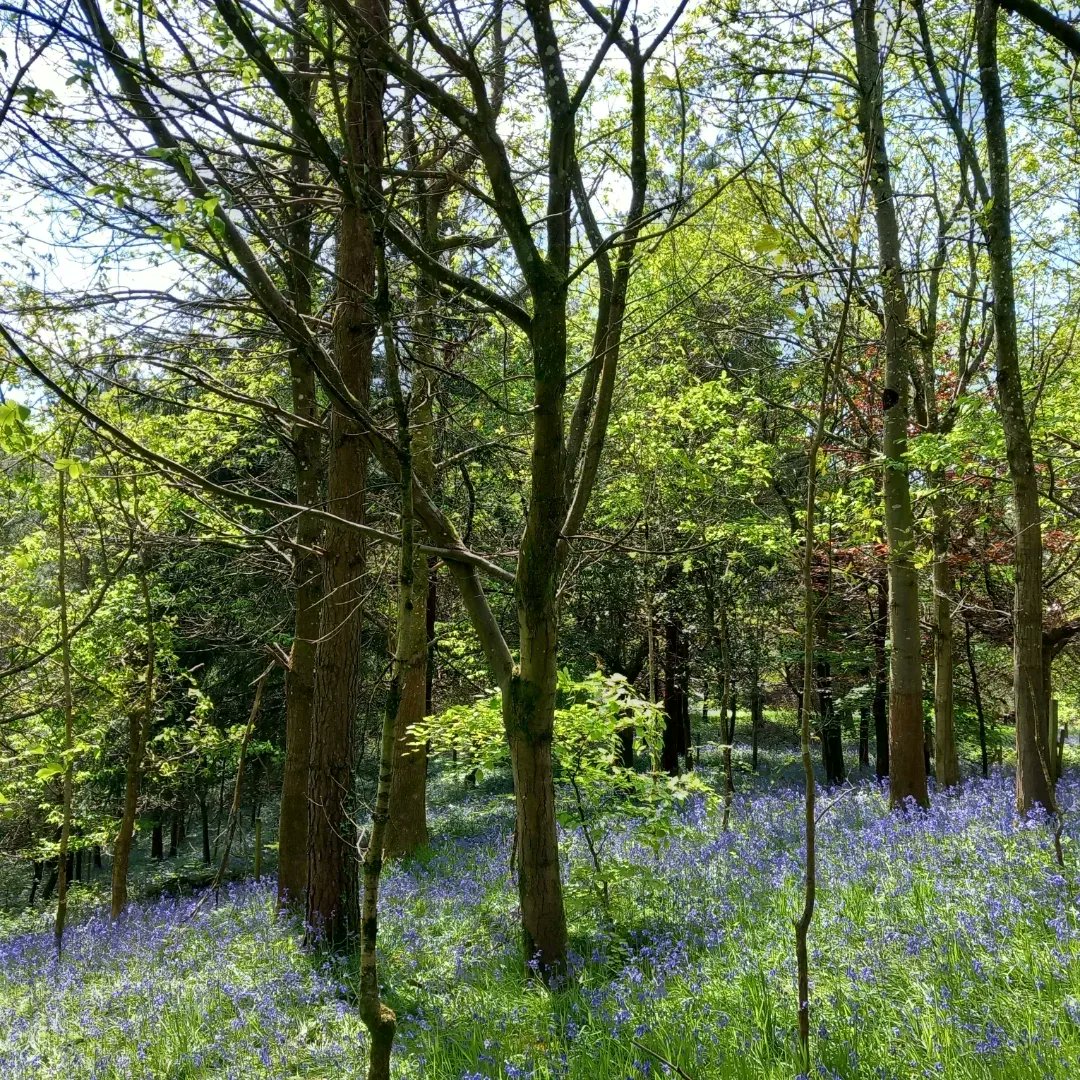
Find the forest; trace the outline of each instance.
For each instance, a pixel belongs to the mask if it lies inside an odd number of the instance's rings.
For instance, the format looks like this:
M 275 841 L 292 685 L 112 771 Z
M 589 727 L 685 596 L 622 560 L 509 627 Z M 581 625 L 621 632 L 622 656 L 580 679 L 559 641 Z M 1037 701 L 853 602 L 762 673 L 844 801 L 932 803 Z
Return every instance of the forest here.
M 695 1080 L 1075 1080 L 1080 1072 L 1080 10 L 1055 0 L 0 0 L 0 1077 L 4 1080 L 406 1080 L 612 1080 L 664 1076 Z

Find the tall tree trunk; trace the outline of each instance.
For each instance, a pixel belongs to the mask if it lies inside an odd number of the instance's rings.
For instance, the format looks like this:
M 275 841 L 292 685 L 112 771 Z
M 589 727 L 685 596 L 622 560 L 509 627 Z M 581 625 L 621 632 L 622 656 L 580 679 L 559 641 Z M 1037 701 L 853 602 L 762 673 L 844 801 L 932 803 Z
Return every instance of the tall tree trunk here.
M 719 713 L 721 736 L 723 740 L 722 759 L 724 778 L 724 812 L 722 822 L 723 830 L 728 828 L 734 793 L 734 785 L 732 759 L 732 747 L 734 736 L 734 714 L 730 708 L 733 692 L 730 652 L 730 637 L 726 603 L 722 597 L 717 611 L 717 599 L 714 595 L 711 579 L 707 576 L 705 580 L 705 590 L 706 620 L 713 638 L 721 674 L 721 695 L 719 705 Z
M 278 905 L 303 906 L 307 877 L 308 784 L 315 691 L 315 660 L 320 621 L 321 567 L 316 549 L 320 531 L 317 519 L 301 514 L 297 528 L 292 580 L 294 595 L 293 639 L 286 678 L 286 743 L 278 832 Z M 288 353 L 294 419 L 290 436 L 295 465 L 296 501 L 300 506 L 319 506 L 322 486 L 321 437 L 315 375 L 303 349 L 294 346 Z M 288 223 L 287 293 L 298 315 L 306 319 L 311 316 L 314 266 L 311 257 L 311 215 L 305 195 L 311 172 L 309 155 L 302 149 L 303 138 L 294 119 L 292 141 L 297 150 L 290 165 L 290 219 Z M 308 106 L 314 82 L 307 76 L 310 65 L 307 29 L 308 0 L 299 0 L 294 16 L 298 31 L 294 38 L 292 91 Z
M 390 845 L 387 830 L 391 821 L 394 772 L 401 760 L 396 746 L 402 729 L 400 713 L 404 710 L 408 663 L 417 655 L 417 624 L 424 628 L 427 592 L 426 559 L 417 557 L 414 542 L 414 448 L 408 403 L 404 397 L 390 311 L 390 302 L 385 259 L 380 251 L 379 266 L 380 292 L 388 383 L 397 416 L 400 471 L 400 504 L 401 538 L 398 567 L 398 606 L 390 682 L 385 707 L 380 745 L 379 772 L 370 838 L 363 862 L 363 894 L 359 1005 L 361 1017 L 371 1037 L 367 1080 L 390 1080 L 390 1062 L 397 1015 L 381 1000 L 377 950 L 379 888 L 384 855 Z M 424 679 L 417 681 L 413 692 L 423 693 Z M 426 635 L 420 651 L 426 656 Z
M 859 708 L 859 727 L 858 760 L 860 768 L 869 768 L 869 736 L 871 713 L 870 707 L 864 704 Z
M 437 601 L 436 570 L 419 550 L 414 550 L 410 587 L 413 593 L 405 654 L 399 658 L 403 664 L 401 688 L 402 700 L 395 721 L 395 754 L 385 855 L 389 857 L 412 853 L 428 842 L 426 792 L 428 761 L 427 746 L 414 743 L 413 728 L 431 711 L 434 637 Z M 413 348 L 417 362 L 413 366 L 410 400 L 415 402 L 410 437 L 412 469 L 416 482 L 430 492 L 436 487 L 434 421 L 437 321 L 440 286 L 429 267 L 420 269 Z M 415 99 L 409 91 L 403 110 L 403 133 L 407 160 L 417 176 L 413 179 L 422 248 L 437 259 L 445 205 L 451 189 L 447 180 L 423 178 L 425 159 L 419 145 L 414 122 Z M 473 151 L 465 149 L 452 171 L 465 172 Z M 471 542 L 467 528 L 465 542 Z
M 67 910 L 67 889 L 69 877 L 68 850 L 72 828 L 74 767 L 74 704 L 72 686 L 72 664 L 66 567 L 67 491 L 67 471 L 58 468 L 58 535 L 59 541 L 57 583 L 59 598 L 61 642 L 61 664 L 63 695 L 64 739 L 63 749 L 64 761 L 62 792 L 62 822 L 57 864 L 59 869 L 56 913 L 54 934 L 58 960 L 61 954 Z
M 53 893 L 56 888 L 60 872 L 60 863 L 57 858 L 53 858 L 50 862 L 49 870 L 50 872 L 42 894 L 42 899 L 43 903 L 47 904 L 51 898 Z
M 253 702 L 240 744 L 233 793 L 219 866 L 212 884 L 215 895 L 227 876 L 232 844 L 241 815 L 243 783 L 248 747 L 257 722 L 266 681 L 272 670 L 272 663 L 260 674 L 255 683 Z
M 948 788 L 956 785 L 960 780 L 954 718 L 953 590 L 952 573 L 948 562 L 950 549 L 950 517 L 944 490 L 945 478 L 942 470 L 932 473 L 931 482 L 935 490 L 932 503 L 934 564 L 933 569 L 934 666 L 934 728 L 936 777 L 939 788 Z
M 889 775 L 888 685 L 887 633 L 888 621 L 888 599 L 887 576 L 883 573 L 878 576 L 876 587 L 876 618 L 873 625 L 874 685 L 872 704 L 875 736 L 875 774 L 880 781 Z
M 410 601 L 401 666 L 400 702 L 395 714 L 394 758 L 384 853 L 389 858 L 413 853 L 428 843 L 426 790 L 428 759 L 426 744 L 415 742 L 414 730 L 426 714 L 428 645 L 426 612 L 428 589 L 428 561 L 423 552 L 413 551 L 414 564 L 408 585 L 413 594 Z M 422 429 L 424 410 L 418 410 L 416 415 L 417 435 L 423 430 L 430 431 L 430 407 L 427 423 Z M 416 458 L 418 480 L 425 482 L 419 471 L 420 454 Z M 417 438 L 413 445 L 420 449 L 421 439 Z
M 858 120 L 866 155 L 870 190 L 874 200 L 884 317 L 885 383 L 883 394 L 884 515 L 889 548 L 890 705 L 889 714 L 890 804 L 901 808 L 909 798 L 922 806 L 928 805 L 927 781 L 923 749 L 922 686 L 918 584 L 914 562 L 915 536 L 906 456 L 911 357 L 907 298 L 902 273 L 900 236 L 886 144 L 882 100 L 882 70 L 874 0 L 853 0 L 851 8 L 859 85 Z
M 977 48 L 985 125 L 990 199 L 982 211 L 993 287 L 997 402 L 1005 437 L 1006 453 L 1012 488 L 1015 525 L 1013 684 L 1017 750 L 1016 793 L 1017 807 L 1024 812 L 1037 803 L 1056 813 L 1049 766 L 1047 693 L 1042 656 L 1042 621 L 1043 617 L 1041 513 L 1030 430 L 1025 407 L 1017 332 L 1011 234 L 1011 204 L 1007 131 L 997 61 L 998 0 L 980 0 L 977 10 Z
M 530 333 L 534 368 L 533 429 L 530 496 L 526 525 L 520 548 L 515 586 L 521 659 L 503 691 L 504 721 L 510 746 L 518 826 L 519 892 L 526 963 L 536 964 L 546 979 L 565 971 L 567 934 L 559 858 L 551 745 L 553 737 L 557 679 L 557 589 L 560 537 L 567 510 L 563 402 L 566 374 L 567 327 L 563 280 L 554 279 L 534 296 L 536 309 Z
M 45 860 L 35 860 L 32 865 L 32 879 L 30 891 L 26 906 L 33 907 L 38 889 L 41 884 L 44 872 L 45 864 Z
M 117 919 L 126 906 L 128 895 L 127 887 L 130 859 L 136 820 L 143 758 L 154 705 L 156 650 L 156 637 L 153 611 L 146 568 L 142 566 L 139 571 L 139 583 L 144 612 L 147 639 L 146 670 L 144 681 L 142 707 L 131 711 L 128 718 L 128 750 L 123 811 L 113 853 L 111 892 L 111 918 Z
M 389 818 L 385 832 L 385 857 L 394 857 L 413 853 L 428 842 L 426 791 L 428 760 L 426 745 L 415 743 L 414 730 L 426 714 L 428 686 L 428 600 L 430 590 L 428 560 L 424 553 L 414 548 L 408 586 L 412 593 L 406 612 L 408 623 L 405 627 L 404 652 L 398 657 L 401 665 L 400 686 L 401 701 L 395 713 L 394 758 L 389 803 Z M 413 469 L 418 482 L 430 491 L 434 480 L 434 451 L 432 389 L 419 369 L 415 374 L 412 396 L 416 402 L 411 440 Z M 433 335 L 434 325 L 424 327 Z
M 679 664 L 680 694 L 680 750 L 687 770 L 691 770 L 693 766 L 691 721 L 690 716 L 690 679 L 689 656 L 689 636 L 683 628 L 680 634 Z
M 832 684 L 832 671 L 830 662 L 825 656 L 819 656 L 815 661 L 816 680 L 819 705 L 818 709 L 822 747 L 822 757 L 827 783 L 832 784 L 842 783 L 846 776 L 843 754 L 842 733 L 840 719 L 836 712 Z
M 315 669 L 315 721 L 312 732 L 308 800 L 308 846 L 307 923 L 330 944 L 342 945 L 359 931 L 359 874 L 354 784 L 355 724 L 360 707 L 362 578 L 365 565 L 365 545 L 358 530 L 330 523 L 324 533 L 323 595 Z M 369 400 L 375 321 L 373 307 L 375 276 L 374 229 L 369 214 L 352 198 L 341 209 L 336 255 L 337 293 L 334 320 L 334 355 L 342 380 L 353 396 L 365 404 Z M 384 73 L 357 54 L 350 62 L 345 107 L 347 157 L 355 189 L 361 191 L 382 166 Z M 332 407 L 327 486 L 328 509 L 348 522 L 364 523 L 368 456 L 360 428 L 346 408 L 337 402 Z M 372 27 L 383 27 L 386 18 L 380 0 L 363 0 L 364 17 Z
M 436 647 L 435 640 L 438 609 L 438 560 L 432 555 L 428 561 L 427 575 L 428 589 L 426 600 L 426 633 L 428 644 L 427 659 L 425 675 L 425 699 L 424 716 L 432 715 L 434 711 L 434 682 Z
M 664 617 L 665 639 L 664 668 L 664 723 L 661 762 L 662 767 L 671 777 L 679 774 L 679 759 L 682 749 L 683 715 L 680 670 L 681 651 L 680 646 L 680 627 L 677 617 L 668 610 Z
M 754 672 L 750 704 L 751 720 L 751 767 L 753 772 L 758 770 L 759 740 L 760 731 L 763 715 L 763 702 L 758 672 Z
M 209 815 L 209 809 L 205 794 L 198 797 L 200 813 L 201 836 L 202 846 L 202 860 L 205 865 L 209 866 L 212 862 Z

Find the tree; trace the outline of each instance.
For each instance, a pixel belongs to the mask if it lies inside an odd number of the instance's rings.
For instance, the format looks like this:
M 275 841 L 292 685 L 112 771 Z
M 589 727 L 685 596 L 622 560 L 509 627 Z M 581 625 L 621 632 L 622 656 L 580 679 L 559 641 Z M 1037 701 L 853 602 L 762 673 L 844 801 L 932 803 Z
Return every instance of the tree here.
M 1005 439 L 1015 512 L 1014 689 L 1017 747 L 1017 805 L 1024 811 L 1038 803 L 1053 813 L 1056 809 L 1050 776 L 1048 752 L 1049 727 L 1047 690 L 1042 660 L 1042 627 L 1043 623 L 1041 510 L 1019 358 L 1013 272 L 1009 162 L 1006 120 L 997 65 L 998 0 L 982 0 L 977 9 L 976 30 L 977 52 L 985 122 L 988 183 L 983 213 L 994 296 L 995 355 L 997 398 Z
M 924 807 L 928 803 L 923 748 L 921 642 L 917 578 L 914 563 L 915 536 L 906 456 L 910 390 L 911 353 L 907 295 L 903 279 L 899 231 L 882 108 L 883 87 L 880 48 L 873 0 L 852 0 L 852 13 L 859 92 L 858 113 L 866 160 L 865 165 L 875 209 L 884 329 L 885 385 L 882 396 L 884 415 L 884 483 L 885 521 L 889 544 L 890 660 L 889 756 L 890 768 L 890 804 L 902 807 L 909 798 Z
M 278 834 L 278 885 L 279 903 L 306 904 L 308 872 L 308 789 L 312 730 L 314 722 L 316 643 L 319 637 L 322 586 L 321 563 L 315 551 L 321 524 L 308 514 L 299 517 L 293 566 L 294 607 L 293 636 L 287 673 L 285 757 Z M 320 503 L 323 479 L 322 447 L 316 374 L 301 348 L 295 344 L 288 350 L 293 419 L 291 441 L 295 461 L 296 501 L 300 506 L 314 506 Z M 311 181 L 311 162 L 304 149 L 302 130 L 293 118 L 290 133 L 294 147 L 289 176 L 289 235 L 287 253 L 287 286 L 289 299 L 302 319 L 313 313 L 316 264 L 312 252 L 312 218 L 304 203 L 305 190 Z M 312 101 L 311 59 L 305 23 L 308 15 L 308 0 L 300 0 L 294 14 L 292 92 L 310 109 Z

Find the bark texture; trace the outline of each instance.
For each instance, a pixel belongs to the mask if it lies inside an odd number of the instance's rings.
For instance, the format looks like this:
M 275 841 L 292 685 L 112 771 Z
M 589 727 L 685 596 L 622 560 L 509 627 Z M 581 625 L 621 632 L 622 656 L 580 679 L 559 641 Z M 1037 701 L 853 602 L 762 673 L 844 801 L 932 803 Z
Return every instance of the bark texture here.
M 355 724 L 360 707 L 362 582 L 366 549 L 360 532 L 330 522 L 323 536 L 324 566 L 319 636 L 315 665 L 315 720 L 312 733 L 308 795 L 308 874 L 306 915 L 309 925 L 330 944 L 341 945 L 359 932 L 359 880 L 357 816 L 354 796 Z M 354 197 L 343 205 L 338 230 L 336 269 L 338 281 L 334 325 L 334 358 L 342 381 L 353 397 L 365 404 L 369 400 L 373 344 L 376 326 L 374 307 L 375 266 L 374 227 L 367 209 Z M 349 64 L 345 109 L 347 159 L 355 190 L 360 192 L 382 162 L 383 131 L 382 110 L 385 74 L 358 57 Z M 332 409 L 327 479 L 327 509 L 350 522 L 364 523 L 368 456 L 360 427 L 347 409 L 336 401 Z M 363 14 L 371 25 L 382 25 L 379 0 L 365 0 Z
M 286 745 L 279 821 L 278 904 L 303 905 L 307 885 L 308 779 L 315 694 L 314 671 L 320 615 L 321 569 L 316 549 L 320 531 L 318 520 L 302 515 L 297 525 L 293 570 L 294 610 L 293 638 L 286 681 Z M 294 345 L 289 353 L 293 421 L 290 441 L 295 464 L 296 502 L 303 506 L 319 506 L 322 492 L 321 438 L 315 374 L 303 349 Z M 290 206 L 287 292 L 297 314 L 306 319 L 311 316 L 313 288 L 312 237 L 310 216 L 302 197 L 311 175 L 310 158 L 302 149 L 303 138 L 294 119 L 292 138 L 297 149 L 290 166 Z M 305 33 L 308 0 L 300 0 L 295 15 L 298 32 L 294 46 L 292 90 L 306 106 L 310 104 L 312 80 L 302 77 L 311 63 Z

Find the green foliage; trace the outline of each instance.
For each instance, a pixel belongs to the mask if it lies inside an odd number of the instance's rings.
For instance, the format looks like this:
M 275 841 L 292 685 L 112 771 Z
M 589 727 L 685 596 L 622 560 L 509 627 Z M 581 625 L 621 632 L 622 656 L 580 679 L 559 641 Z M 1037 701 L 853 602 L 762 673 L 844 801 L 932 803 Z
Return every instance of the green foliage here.
M 650 870 L 640 862 L 604 854 L 608 832 L 633 820 L 639 841 L 656 854 L 677 828 L 676 811 L 691 795 L 701 795 L 711 802 L 714 792 L 692 772 L 674 778 L 661 772 L 659 766 L 665 716 L 660 706 L 636 696 L 624 676 L 597 672 L 577 681 L 565 670 L 560 672 L 552 751 L 559 790 L 558 820 L 565 829 L 579 829 L 591 861 L 586 873 L 573 873 L 570 883 L 580 895 L 596 896 L 607 911 L 611 907 L 613 887 L 638 880 Z M 501 694 L 493 693 L 450 708 L 412 728 L 414 746 L 428 745 L 431 752 L 455 754 L 459 774 L 477 781 L 490 772 L 507 769 L 510 760 L 502 714 Z M 624 764 L 622 737 L 631 733 L 648 767 L 644 772 Z

